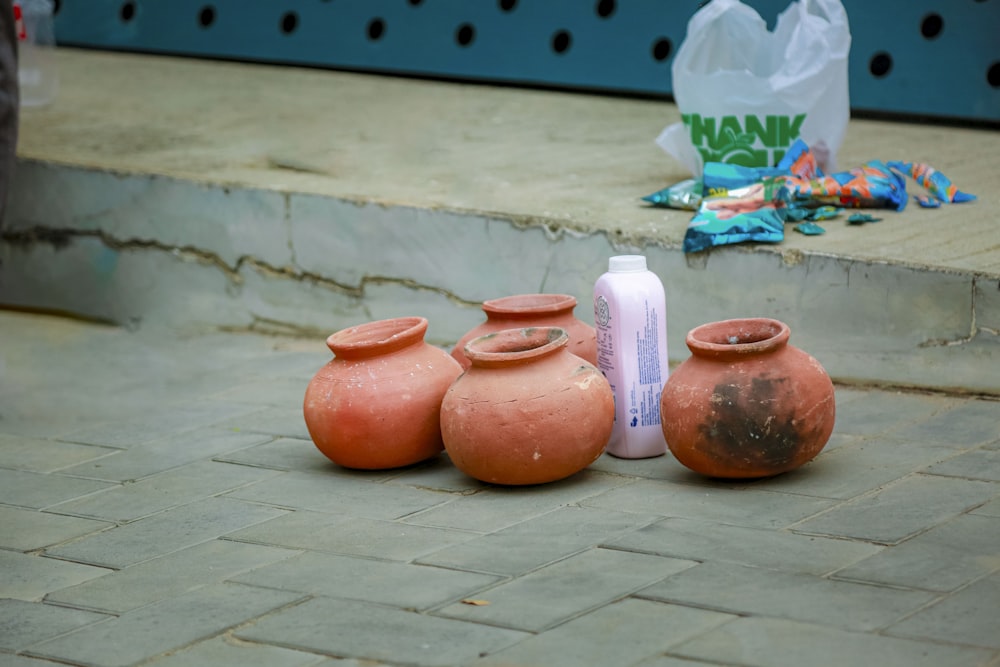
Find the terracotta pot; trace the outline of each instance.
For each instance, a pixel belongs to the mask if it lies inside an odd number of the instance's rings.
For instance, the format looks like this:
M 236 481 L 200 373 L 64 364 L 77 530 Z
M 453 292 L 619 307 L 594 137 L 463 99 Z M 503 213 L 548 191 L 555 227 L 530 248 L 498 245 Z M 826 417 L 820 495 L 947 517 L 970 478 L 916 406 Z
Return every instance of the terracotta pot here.
M 461 367 L 444 351 L 423 341 L 429 322 L 419 316 L 377 321 L 345 329 L 331 335 L 326 342 L 335 357 L 316 373 L 306 390 L 303 411 L 308 431 L 317 448 L 335 463 L 349 468 L 378 469 L 406 466 L 435 456 L 443 450 L 439 418 L 441 401 L 450 384 L 461 374 Z
M 508 329 L 548 326 L 563 328 L 569 336 L 568 350 L 593 365 L 597 365 L 597 348 L 595 328 L 577 319 L 573 313 L 577 301 L 575 297 L 563 294 L 524 294 L 488 300 L 481 305 L 488 319 L 466 333 L 454 347 L 451 354 L 466 370 L 471 364 L 464 352 L 464 346 L 472 339 L 491 333 Z
M 827 443 L 835 423 L 834 387 L 825 370 L 812 356 L 788 344 L 790 333 L 788 326 L 774 319 L 754 318 L 722 321 L 706 324 L 690 331 L 685 342 L 693 354 L 671 374 L 661 395 L 662 428 L 670 451 L 686 467 L 708 476 L 726 478 L 751 478 L 771 476 L 797 468 L 815 457 Z
M 513 485 L 537 484 L 562 479 L 582 470 L 600 456 L 610 436 L 614 417 L 614 398 L 609 384 L 600 371 L 567 350 L 568 335 L 563 329 L 551 327 L 506 330 L 474 339 L 465 346 L 472 365 L 446 393 L 441 410 L 441 425 L 446 449 L 456 467 L 474 478 L 491 483 Z

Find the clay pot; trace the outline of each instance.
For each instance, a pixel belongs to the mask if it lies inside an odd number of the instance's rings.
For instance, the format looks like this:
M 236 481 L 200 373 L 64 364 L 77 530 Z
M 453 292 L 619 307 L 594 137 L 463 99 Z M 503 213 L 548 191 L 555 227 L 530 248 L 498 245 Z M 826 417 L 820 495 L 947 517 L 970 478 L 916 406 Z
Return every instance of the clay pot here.
M 485 482 L 510 485 L 538 484 L 562 479 L 582 470 L 600 456 L 610 436 L 614 418 L 614 398 L 609 384 L 599 370 L 568 351 L 569 336 L 563 329 L 551 327 L 506 330 L 473 339 L 464 347 L 472 365 L 446 392 L 441 409 L 441 426 L 446 450 L 455 466 L 470 476 Z
M 770 476 L 794 469 L 814 458 L 826 444 L 834 427 L 835 411 L 834 387 L 827 373 L 815 358 L 788 344 L 790 329 L 783 323 L 774 319 L 752 318 L 709 323 L 689 331 L 686 342 L 693 355 L 672 372 L 661 395 L 662 427 L 669 449 L 683 465 L 704 475 L 723 478 L 752 478 Z
M 316 373 L 306 390 L 303 411 L 309 434 L 319 450 L 338 465 L 360 469 L 383 469 L 410 465 L 435 456 L 443 450 L 439 418 L 441 401 L 449 386 L 462 372 L 461 367 L 444 351 L 424 342 L 428 321 L 419 317 L 404 317 L 373 322 L 345 329 L 331 335 L 326 342 L 335 357 Z
M 507 329 L 549 326 L 563 328 L 569 336 L 568 350 L 593 365 L 597 365 L 597 349 L 595 328 L 577 319 L 573 313 L 577 301 L 575 297 L 563 294 L 523 294 L 488 300 L 481 305 L 488 319 L 466 333 L 454 347 L 451 354 L 466 370 L 471 365 L 464 353 L 464 345 L 473 339 L 491 333 Z

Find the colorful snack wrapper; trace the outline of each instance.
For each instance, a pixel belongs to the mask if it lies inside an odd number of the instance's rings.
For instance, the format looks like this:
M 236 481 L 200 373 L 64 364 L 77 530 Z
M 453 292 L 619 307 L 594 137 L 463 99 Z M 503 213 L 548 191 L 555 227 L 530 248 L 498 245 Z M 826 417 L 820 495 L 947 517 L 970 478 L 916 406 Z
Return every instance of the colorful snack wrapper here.
M 927 195 L 914 195 L 914 199 L 921 208 L 940 208 L 943 202 L 939 199 L 933 198 Z
M 815 155 L 803 140 L 797 139 L 779 162 L 777 168 L 785 171 L 796 177 L 807 179 L 813 179 L 822 177 L 823 173 L 819 166 Z
M 813 179 L 807 179 L 796 177 L 786 177 L 785 181 L 794 201 L 855 208 L 893 208 L 898 211 L 904 210 L 907 200 L 905 182 L 901 176 L 880 161 L 872 161 L 861 167 Z
M 957 203 L 975 200 L 977 196 L 962 192 L 943 174 L 927 164 L 896 161 L 890 161 L 887 166 L 908 175 L 935 197 L 942 201 L 950 203 Z
M 823 227 L 812 222 L 804 222 L 795 226 L 795 230 L 806 235 L 820 235 L 824 234 L 826 230 Z
M 843 209 L 832 206 L 822 206 L 815 208 L 809 208 L 792 202 L 784 210 L 783 214 L 786 222 L 813 221 L 825 220 L 835 217 L 841 213 Z
M 706 162 L 704 166 L 703 178 L 704 196 L 723 196 L 728 192 L 738 189 L 747 187 L 771 178 L 787 176 L 791 173 L 786 169 L 775 167 L 748 167 L 734 164 L 715 162 Z
M 694 179 L 687 179 L 642 198 L 654 206 L 697 211 L 701 202 L 703 186 L 701 182 Z
M 873 222 L 880 222 L 883 218 L 877 218 L 869 214 L 856 213 L 849 216 L 847 220 L 848 224 L 857 225 Z
M 842 208 L 827 205 L 808 210 L 808 213 L 805 219 L 812 221 L 824 220 L 836 217 L 844 210 Z
M 697 209 L 697 213 L 688 226 L 683 245 L 685 252 L 697 252 L 711 247 L 748 241 L 779 242 L 783 240 L 785 222 L 796 222 L 796 231 L 808 235 L 823 234 L 825 230 L 814 222 L 838 216 L 845 208 L 890 208 L 902 212 L 907 204 L 906 177 L 911 177 L 929 192 L 913 197 L 922 208 L 938 208 L 943 202 L 954 203 L 975 200 L 975 196 L 961 191 L 945 176 L 927 164 L 898 161 L 871 161 L 856 169 L 824 175 L 815 152 L 799 139 L 786 152 L 776 167 L 752 167 L 716 162 L 705 162 L 702 181 L 688 180 L 644 198 L 655 205 Z M 848 217 L 848 224 L 859 225 L 882 220 L 867 214 L 857 213 Z
M 728 191 L 725 196 L 704 197 L 698 212 L 688 226 L 682 247 L 685 253 L 702 251 L 711 247 L 749 241 L 778 243 L 784 239 L 784 207 L 788 200 L 788 191 L 780 181 L 770 180 Z

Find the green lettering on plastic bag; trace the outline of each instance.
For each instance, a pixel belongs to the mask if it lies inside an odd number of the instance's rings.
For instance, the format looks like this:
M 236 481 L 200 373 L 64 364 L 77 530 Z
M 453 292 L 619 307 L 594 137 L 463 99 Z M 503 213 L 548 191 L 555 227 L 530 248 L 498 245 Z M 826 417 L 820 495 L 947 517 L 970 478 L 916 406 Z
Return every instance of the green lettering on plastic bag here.
M 762 117 L 752 115 L 740 116 L 728 115 L 717 118 L 703 117 L 699 114 L 683 114 L 682 119 L 690 134 L 692 142 L 706 161 L 731 163 L 746 166 L 773 166 L 784 154 L 786 148 L 799 137 L 806 113 L 793 116 L 769 115 Z

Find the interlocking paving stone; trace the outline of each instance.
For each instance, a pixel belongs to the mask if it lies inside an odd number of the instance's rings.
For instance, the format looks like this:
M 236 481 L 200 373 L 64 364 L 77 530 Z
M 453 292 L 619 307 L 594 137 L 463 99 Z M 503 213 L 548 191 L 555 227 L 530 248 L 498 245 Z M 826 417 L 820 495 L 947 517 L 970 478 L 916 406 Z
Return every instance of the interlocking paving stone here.
M 880 552 L 884 548 L 867 543 L 801 535 L 792 532 L 751 528 L 687 519 L 669 518 L 607 541 L 604 546 L 691 560 L 727 562 L 820 575 L 839 569 Z
M 471 495 L 460 495 L 452 499 L 448 503 L 408 518 L 407 523 L 454 528 L 482 532 L 492 532 L 567 505 L 580 502 L 584 499 L 632 481 L 627 478 L 584 470 L 570 478 L 549 484 L 524 488 L 491 486 Z
M 916 422 L 921 423 L 929 419 L 935 414 L 956 406 L 961 400 L 947 397 L 893 392 L 870 392 L 862 399 L 837 406 L 835 429 L 839 434 L 858 435 L 869 437 L 885 433 Z
M 232 387 L 261 386 L 265 389 L 268 382 L 274 379 L 291 381 L 300 384 L 301 390 L 294 402 L 301 403 L 308 383 L 316 372 L 333 357 L 322 336 L 309 339 L 276 337 L 271 339 L 271 344 L 261 345 L 260 339 L 254 336 L 244 336 L 253 363 L 240 363 L 229 369 L 240 373 L 228 373 L 229 377 L 246 376 L 245 380 L 230 383 Z M 233 337 L 225 335 L 226 344 Z M 283 401 L 279 404 L 288 405 L 287 401 Z
M 118 450 L 110 448 L 88 445 L 66 443 L 49 440 L 4 434 L 0 433 L 0 467 L 26 471 L 43 473 L 63 469 L 93 459 L 106 456 Z
M 186 505 L 49 550 L 49 554 L 70 560 L 98 565 L 121 568 L 207 541 L 228 533 L 281 515 L 284 511 L 225 498 L 210 498 Z
M 104 621 L 112 617 L 98 613 L 21 600 L 0 598 L 0 651 L 18 652 L 31 645 L 74 630 L 86 625 Z
M 893 436 L 897 438 L 944 445 L 950 447 L 965 448 L 996 440 L 1000 435 L 1000 401 L 993 401 L 966 399 L 947 410 L 936 413 L 931 418 L 894 431 Z
M 683 465 L 669 451 L 663 455 L 642 459 L 621 459 L 605 453 L 589 466 L 591 470 L 629 477 L 642 478 L 680 484 L 733 489 L 746 487 L 749 482 L 741 480 L 711 480 L 691 470 Z
M 968 667 L 987 664 L 991 654 L 986 650 L 861 633 L 781 619 L 749 617 L 735 620 L 670 650 L 670 654 L 734 665 L 757 667 L 842 667 L 846 665 L 876 665 L 880 667 Z
M 970 511 L 971 514 L 1000 517 L 1000 497 L 998 497 Z
M 685 468 L 669 453 L 659 457 L 640 459 L 628 459 L 620 458 L 604 453 L 588 467 L 592 470 L 625 476 L 678 481 L 675 476 L 679 475 L 684 476 L 690 472 Z
M 940 475 L 1000 482 L 1000 450 L 982 449 L 968 452 L 929 467 L 925 472 L 935 475 Z
M 636 664 L 630 667 L 730 667 L 728 666 L 722 666 L 722 663 L 711 662 L 700 660 L 690 660 L 673 656 L 665 655 L 651 657 Z
M 71 517 L 34 510 L 0 506 L 0 548 L 22 551 L 32 551 L 105 529 L 111 527 L 111 523 L 82 518 Z
M 0 468 L 0 503 L 27 508 L 40 509 L 75 498 L 84 496 L 116 485 L 111 483 L 78 478 L 56 473 L 38 473 L 4 469 Z
M 693 605 L 746 615 L 760 615 L 807 621 L 848 630 L 869 631 L 887 626 L 934 599 L 934 594 L 921 591 L 909 591 L 826 579 L 812 575 L 769 570 L 728 563 L 705 563 L 670 577 L 639 592 L 641 597 Z
M 65 441 L 114 447 L 129 447 L 171 435 L 192 431 L 202 427 L 234 421 L 257 410 L 251 405 L 205 400 L 165 406 L 155 411 L 145 411 L 139 416 L 98 425 L 61 435 L 60 439 Z
M 302 598 L 301 594 L 223 583 L 200 588 L 185 595 L 169 599 L 131 611 L 98 625 L 32 646 L 27 652 L 32 655 L 104 667 L 124 667 L 218 634 L 229 628 L 290 604 Z
M 60 663 L 17 655 L 0 653 L 0 667 L 65 667 L 65 663 Z
M 470 595 L 499 581 L 499 577 L 421 565 L 316 553 L 305 553 L 300 556 L 233 577 L 233 581 L 318 595 L 372 602 L 393 606 L 422 610 Z
M 763 528 L 782 528 L 835 505 L 833 500 L 786 494 L 757 489 L 735 488 L 717 485 L 666 484 L 652 480 L 641 480 L 636 482 L 581 501 L 583 505 L 641 513 L 655 513 L 659 515 L 707 520 Z
M 350 471 L 327 461 L 310 442 L 301 417 L 301 395 L 312 374 L 330 357 L 321 342 L 224 335 L 150 338 L 151 329 L 133 334 L 103 327 L 99 334 L 37 347 L 44 363 L 30 364 L 17 355 L 19 394 L 60 405 L 59 414 L 47 414 L 0 386 L 0 471 L 20 473 L 14 506 L 4 500 L 11 478 L 0 478 L 0 550 L 0 591 L 47 603 L 8 599 L 0 607 L 0 665 L 58 664 L 7 652 L 7 621 L 18 621 L 19 642 L 86 640 L 92 651 L 110 651 L 115 642 L 90 634 L 116 622 L 98 612 L 157 616 L 156 642 L 170 636 L 208 590 L 230 585 L 322 601 L 304 613 L 294 606 L 247 619 L 262 624 L 295 612 L 307 623 L 289 650 L 286 632 L 275 632 L 274 646 L 244 641 L 230 626 L 173 646 L 158 657 L 140 656 L 142 664 L 290 664 L 369 667 L 376 657 L 388 664 L 470 664 L 484 651 L 483 664 L 576 664 L 585 661 L 652 667 L 704 664 L 873 664 L 989 664 L 1000 667 L 1000 654 L 985 623 L 998 590 L 994 523 L 1000 519 L 1000 486 L 993 470 L 1000 443 L 996 402 L 838 387 L 838 430 L 816 460 L 792 473 L 761 481 L 717 482 L 702 479 L 669 456 L 634 462 L 603 456 L 585 471 L 561 483 L 514 490 L 482 484 L 456 470 L 445 454 L 411 468 L 374 472 Z M 711 611 L 709 603 L 672 604 L 648 598 L 642 589 L 696 578 L 699 561 L 765 567 L 759 613 L 784 612 L 797 600 L 813 614 L 840 615 L 821 626 L 756 616 L 725 622 L 732 612 Z M 574 581 L 572 565 L 591 552 L 683 563 L 652 580 L 593 602 L 572 597 L 636 567 L 593 564 Z M 831 533 L 809 534 L 814 521 L 839 515 L 844 524 L 918 527 L 891 548 Z M 172 486 L 187 469 L 274 475 L 216 498 L 196 499 L 229 481 L 201 473 L 192 487 Z M 832 626 L 889 618 L 913 588 L 933 598 L 879 634 L 844 632 Z M 537 636 L 496 626 L 531 613 L 541 603 L 543 616 L 562 604 L 565 614 Z M 107 510 L 118 521 L 186 503 L 122 526 L 58 514 L 70 507 L 97 509 L 117 497 L 130 502 Z M 669 637 L 698 615 L 723 619 L 701 636 Z M 733 627 L 750 643 L 736 654 L 689 654 L 690 647 L 725 650 Z M 119 572 L 79 563 L 68 554 L 78 548 L 84 564 L 88 551 L 107 555 Z M 456 647 L 456 638 L 482 631 L 496 639 L 496 647 Z M 294 549 L 255 543 L 258 537 L 306 545 Z M 866 518 L 857 511 L 874 498 L 881 510 Z M 810 598 L 802 581 L 826 573 Z M 717 599 L 739 598 L 740 586 L 727 585 Z M 888 591 L 887 598 L 870 601 L 856 590 Z M 390 647 L 378 619 L 392 618 Z M 451 660 L 423 639 L 427 628 Z M 47 439 L 59 437 L 101 439 L 93 444 Z M 459 603 L 462 598 L 487 599 L 484 608 Z M 59 657 L 59 664 L 100 661 Z M 333 622 L 316 610 L 338 610 Z M 48 548 L 47 555 L 18 553 Z M 483 624 L 455 620 L 457 613 Z M 96 623 L 74 633 L 78 622 Z
M 296 509 L 304 509 L 334 513 L 339 515 L 381 519 L 395 519 L 449 501 L 449 495 L 430 491 L 385 484 L 373 483 L 363 475 L 353 476 L 346 474 L 323 474 L 288 472 L 272 478 L 232 492 L 228 496 L 261 503 Z
M 946 642 L 965 644 L 1000 650 L 1000 571 L 985 578 L 973 582 L 968 586 L 893 626 L 887 632 L 892 635 L 931 639 Z
M 209 428 L 204 428 L 159 439 L 124 450 L 116 451 L 113 455 L 66 469 L 66 473 L 86 477 L 105 480 L 126 481 L 136 480 L 213 456 L 271 440 L 273 436 Z
M 0 580 L 0 597 L 13 598 L 28 601 L 40 600 L 49 592 L 108 574 L 110 571 L 106 569 L 39 556 L 0 550 L 0 570 L 3 574 Z
M 966 514 L 954 518 L 923 533 L 837 572 L 837 578 L 875 582 L 899 586 L 947 592 L 1000 568 L 1000 517 L 981 516 Z
M 211 397 L 232 402 L 255 404 L 267 406 L 285 406 L 303 403 L 306 388 L 310 378 L 294 377 L 278 377 L 262 374 L 262 369 L 256 367 L 252 370 L 260 380 L 246 382 L 213 395 Z M 316 360 L 314 371 L 318 371 L 323 362 Z
M 441 550 L 420 559 L 420 562 L 467 570 L 508 575 L 518 575 L 632 531 L 656 519 L 655 515 L 640 515 L 593 508 L 564 507 L 493 533 Z
M 236 630 L 235 635 L 242 639 L 345 657 L 365 658 L 395 663 L 433 667 L 452 667 L 465 664 L 481 655 L 496 652 L 529 636 L 518 631 L 426 615 L 370 603 L 320 597 L 260 620 L 252 625 Z
M 335 465 L 321 453 L 312 442 L 299 439 L 274 437 L 268 442 L 218 456 L 215 460 L 278 470 L 325 473 L 330 472 L 340 472 Z
M 206 461 L 199 461 L 146 478 L 137 482 L 120 486 L 76 500 L 49 507 L 50 511 L 79 516 L 123 522 L 133 520 L 240 487 L 273 476 L 277 472 L 251 467 Z
M 671 646 L 703 633 L 735 617 L 727 614 L 636 599 L 625 599 L 606 606 L 521 642 L 473 664 L 477 667 L 606 667 L 614 665 L 631 665 L 646 657 L 661 653 Z
M 795 531 L 867 540 L 883 544 L 894 544 L 980 504 L 1000 493 L 1000 485 L 988 482 L 923 475 L 914 475 L 877 492 L 854 499 L 822 515 L 803 522 L 795 527 Z
M 489 485 L 466 475 L 454 466 L 447 455 L 444 453 L 423 464 L 407 470 L 389 479 L 389 483 L 449 492 L 470 493 L 491 487 Z
M 311 440 L 305 424 L 301 403 L 293 407 L 268 407 L 263 409 L 256 407 L 252 413 L 238 416 L 239 417 L 220 422 L 216 425 L 223 427 L 237 428 L 244 432 L 263 433 L 275 436 L 291 437 L 306 440 Z
M 473 606 L 458 603 L 447 606 L 436 613 L 441 615 L 522 630 L 538 631 L 622 597 L 663 578 L 694 566 L 691 561 L 602 549 L 592 549 L 540 569 L 477 594 L 477 598 L 488 601 L 489 605 Z
M 873 490 L 955 455 L 954 449 L 938 446 L 912 446 L 908 443 L 886 438 L 877 438 L 872 440 L 858 441 L 828 451 L 824 450 L 814 461 L 788 473 L 754 483 L 750 488 L 764 488 L 775 491 L 846 500 L 865 492 Z
M 116 613 L 122 613 L 164 599 L 177 596 L 201 586 L 222 581 L 232 576 L 294 556 L 301 552 L 271 547 L 220 540 L 214 540 L 124 568 L 95 580 L 61 589 L 50 594 L 46 600 L 63 604 Z
M 461 543 L 473 538 L 474 534 L 468 532 L 373 519 L 340 516 L 306 511 L 296 511 L 255 526 L 230 533 L 227 538 L 292 548 L 304 549 L 349 555 L 367 556 L 389 560 L 409 561 L 451 544 Z
M 312 667 L 323 663 L 325 659 L 315 654 L 272 646 L 245 643 L 223 637 L 216 637 L 175 652 L 147 664 L 157 667 L 190 667 L 194 666 L 217 667 Z M 335 664 L 339 667 L 356 667 L 339 661 Z

